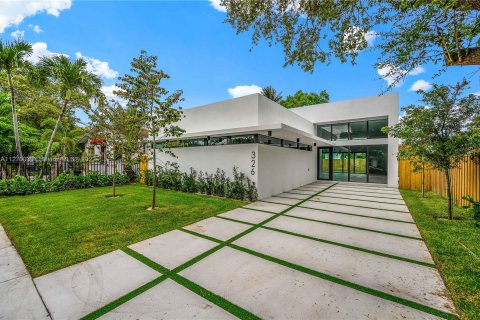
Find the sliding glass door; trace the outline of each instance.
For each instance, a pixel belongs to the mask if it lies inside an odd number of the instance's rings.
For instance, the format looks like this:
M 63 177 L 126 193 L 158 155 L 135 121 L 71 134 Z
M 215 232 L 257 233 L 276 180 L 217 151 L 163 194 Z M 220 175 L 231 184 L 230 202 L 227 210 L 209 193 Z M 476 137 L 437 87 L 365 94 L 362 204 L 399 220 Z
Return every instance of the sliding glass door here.
M 318 148 L 318 179 L 323 180 L 348 181 L 354 182 L 387 183 L 387 167 L 388 145 L 376 145 L 364 146 L 358 146 L 328 147 L 322 147 Z

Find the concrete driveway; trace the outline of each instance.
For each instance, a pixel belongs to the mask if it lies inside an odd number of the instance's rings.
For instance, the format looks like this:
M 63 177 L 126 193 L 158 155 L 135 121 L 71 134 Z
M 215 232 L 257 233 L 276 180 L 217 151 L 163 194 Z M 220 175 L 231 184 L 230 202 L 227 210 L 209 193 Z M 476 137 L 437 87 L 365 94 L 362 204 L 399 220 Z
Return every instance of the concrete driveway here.
M 34 279 L 41 296 L 53 319 L 101 318 L 106 319 L 220 319 L 238 318 L 289 319 L 431 319 L 451 317 L 455 310 L 443 282 L 398 190 L 379 185 L 344 183 L 316 182 L 222 214 L 90 260 Z

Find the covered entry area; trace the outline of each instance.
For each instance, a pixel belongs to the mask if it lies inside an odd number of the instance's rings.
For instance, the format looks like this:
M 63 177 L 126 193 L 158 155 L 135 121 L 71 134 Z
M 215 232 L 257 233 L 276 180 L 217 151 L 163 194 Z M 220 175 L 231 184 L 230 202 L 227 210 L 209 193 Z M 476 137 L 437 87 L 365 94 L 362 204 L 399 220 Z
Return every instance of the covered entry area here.
M 318 179 L 321 180 L 347 181 L 352 182 L 375 183 L 387 183 L 387 177 L 388 169 L 387 167 L 388 145 L 351 145 L 353 146 L 318 147 Z

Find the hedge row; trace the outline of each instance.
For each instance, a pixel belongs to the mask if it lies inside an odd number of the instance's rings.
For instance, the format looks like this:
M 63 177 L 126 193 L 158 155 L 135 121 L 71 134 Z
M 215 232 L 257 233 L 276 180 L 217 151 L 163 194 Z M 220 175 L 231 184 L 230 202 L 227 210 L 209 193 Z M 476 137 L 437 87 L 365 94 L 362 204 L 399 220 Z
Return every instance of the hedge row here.
M 235 166 L 233 169 L 233 179 L 230 179 L 223 170 L 217 169 L 216 174 L 210 174 L 202 171 L 198 172 L 190 167 L 190 173 L 180 172 L 177 163 L 168 163 L 163 167 L 158 167 L 156 185 L 161 188 L 174 190 L 193 193 L 199 193 L 242 200 L 256 201 L 257 197 L 257 190 L 254 182 L 249 179 L 244 173 L 239 172 Z M 146 174 L 146 185 L 153 185 L 153 173 L 150 169 Z
M 39 179 L 28 180 L 24 177 L 18 176 L 12 179 L 0 180 L 0 196 L 26 195 L 30 194 L 50 192 L 97 187 L 106 186 L 111 186 L 113 181 L 113 176 L 100 174 L 96 172 L 90 172 L 85 175 L 75 175 L 72 173 L 62 173 L 55 179 L 51 181 Z M 127 184 L 129 181 L 129 177 L 125 174 L 117 174 L 115 175 L 116 179 L 116 184 Z

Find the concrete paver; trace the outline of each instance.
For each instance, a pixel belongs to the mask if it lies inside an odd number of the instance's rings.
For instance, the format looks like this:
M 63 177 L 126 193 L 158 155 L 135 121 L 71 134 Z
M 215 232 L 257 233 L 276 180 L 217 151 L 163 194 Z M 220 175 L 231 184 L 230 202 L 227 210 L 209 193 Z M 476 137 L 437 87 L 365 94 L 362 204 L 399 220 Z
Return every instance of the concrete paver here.
M 358 216 L 346 215 L 332 212 L 300 207 L 295 207 L 287 213 L 288 215 L 301 217 L 311 219 L 356 227 L 379 231 L 392 233 L 407 236 L 421 238 L 421 236 L 415 224 L 368 218 Z
M 410 263 L 333 245 L 264 229 L 258 229 L 234 242 L 234 244 L 321 272 L 339 278 L 374 289 L 448 312 L 454 310 L 451 300 L 447 298 L 442 279 L 435 268 Z
M 399 190 L 381 189 L 366 188 L 352 187 L 338 186 L 334 186 L 331 190 L 350 191 L 362 192 L 366 193 L 384 195 L 400 195 Z
M 185 229 L 221 240 L 227 240 L 244 231 L 250 228 L 251 226 L 244 224 L 226 220 L 214 217 L 197 222 L 183 228 Z
M 12 245 L 5 231 L 1 225 L 0 226 L 0 249 L 2 249 L 8 247 Z
M 274 196 L 279 197 L 283 197 L 287 198 L 298 199 L 303 200 L 308 198 L 312 195 L 300 194 L 284 192 Z
M 250 223 L 257 224 L 263 221 L 272 217 L 272 214 L 270 213 L 260 211 L 256 211 L 248 209 L 241 208 L 237 208 L 218 215 L 220 217 L 230 218 L 233 219 Z
M 9 246 L 0 250 L 0 282 L 7 281 L 21 276 L 28 275 L 28 273 L 20 257 L 17 252 L 13 246 Z
M 410 214 L 401 212 L 369 208 L 358 207 L 346 205 L 338 204 L 334 204 L 322 202 L 314 201 L 307 201 L 301 204 L 301 206 L 304 207 L 323 210 L 329 211 L 333 211 L 343 213 L 353 214 L 371 217 L 396 220 L 408 222 L 414 222 Z
M 369 196 L 364 196 L 347 194 L 343 194 L 339 192 L 330 192 L 330 190 L 328 190 L 323 193 L 321 193 L 322 197 L 329 198 L 345 199 L 344 198 L 355 200 L 362 200 L 368 202 L 393 203 L 391 204 L 404 204 L 404 203 L 403 199 L 381 198 Z
M 309 190 L 298 188 L 297 189 L 293 189 L 288 192 L 292 193 L 296 193 L 300 194 L 311 195 L 309 196 L 313 195 L 319 191 L 313 190 Z
M 396 199 L 403 200 L 402 196 L 399 194 L 381 194 L 374 192 L 370 191 L 361 191 L 353 189 L 338 189 L 334 187 L 328 189 L 328 192 L 333 192 L 337 194 L 348 195 L 348 196 L 353 195 L 365 196 L 367 197 L 374 198 L 378 198 L 379 200 L 387 198 L 388 199 Z
M 230 248 L 223 248 L 183 271 L 180 274 L 194 282 L 261 317 L 267 319 L 348 319 L 359 318 L 392 319 L 431 319 L 435 317 L 417 310 L 386 300 L 325 280 L 262 259 Z
M 254 209 L 267 211 L 271 212 L 278 213 L 287 209 L 291 206 L 288 205 L 280 204 L 258 201 L 252 203 L 245 206 L 243 207 Z
M 143 241 L 130 246 L 128 247 L 131 249 L 138 252 L 161 265 L 162 265 L 170 269 L 173 269 L 216 246 L 217 243 L 177 230 L 172 231 Z
M 151 319 L 153 320 L 168 319 L 236 319 L 237 318 L 222 309 L 171 280 L 168 279 L 129 301 L 101 317 L 99 319 L 110 319 L 114 320 L 121 319 L 140 319 L 144 320 Z
M 21 258 L 7 236 L 2 226 L 0 224 L 0 319 L 51 319 Z
M 341 204 L 354 206 L 365 207 L 376 209 L 388 210 L 395 211 L 399 211 L 409 213 L 407 206 L 404 204 L 394 204 L 377 202 L 369 201 L 358 200 L 354 199 L 338 198 L 325 197 L 320 194 L 320 195 L 312 198 L 312 200 L 329 203 L 337 204 Z
M 78 319 L 92 312 L 154 279 L 161 274 L 121 251 L 118 250 L 60 270 L 48 274 L 34 279 L 35 283 L 42 298 L 50 312 L 53 319 Z
M 0 282 L 0 319 L 4 320 L 15 319 L 50 319 L 49 315 L 44 305 L 37 292 L 30 276 L 28 275 L 24 275 L 4 282 Z
M 260 200 L 266 202 L 281 203 L 279 204 L 294 205 L 299 203 L 303 200 L 299 199 L 295 199 L 278 197 L 273 196 L 273 197 L 268 198 Z
M 423 241 L 366 231 L 316 222 L 308 221 L 289 217 L 281 216 L 267 223 L 266 226 L 326 240 L 370 250 L 405 258 L 423 262 L 433 263 L 431 256 Z

